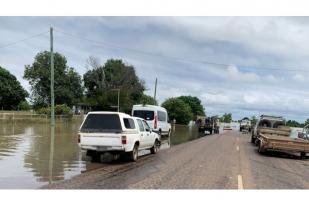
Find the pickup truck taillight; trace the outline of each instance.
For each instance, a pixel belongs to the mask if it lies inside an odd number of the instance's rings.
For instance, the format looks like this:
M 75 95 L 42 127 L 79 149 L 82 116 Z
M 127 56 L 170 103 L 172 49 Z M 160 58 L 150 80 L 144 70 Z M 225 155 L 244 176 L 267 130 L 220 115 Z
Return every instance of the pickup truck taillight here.
M 80 136 L 81 137 L 79 133 L 77 136 L 77 141 L 79 144 L 81 140 Z
M 157 129 L 157 123 L 158 119 L 157 115 L 155 115 L 154 120 L 154 129 Z
M 126 144 L 127 142 L 126 136 L 121 136 L 121 142 L 122 144 Z

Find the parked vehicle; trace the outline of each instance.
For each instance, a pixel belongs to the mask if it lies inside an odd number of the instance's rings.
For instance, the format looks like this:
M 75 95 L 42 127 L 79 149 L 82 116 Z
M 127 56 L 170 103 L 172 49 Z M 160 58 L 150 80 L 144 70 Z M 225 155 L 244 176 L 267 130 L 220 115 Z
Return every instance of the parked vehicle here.
M 206 133 L 204 132 L 208 131 L 210 135 L 211 134 L 213 133 L 214 125 L 213 119 L 209 117 L 203 116 L 198 116 L 196 117 L 197 121 L 196 119 L 196 124 L 198 127 L 198 131 L 201 133 Z
M 219 134 L 220 122 L 220 118 L 216 116 L 214 116 L 212 117 L 214 125 L 214 126 L 213 130 L 214 128 L 214 134 Z
M 251 142 L 254 142 L 258 146 L 258 150 L 261 154 L 268 150 L 281 151 L 291 152 L 295 152 L 299 153 L 303 158 L 309 151 L 309 141 L 299 138 L 294 138 L 290 137 L 291 128 L 284 125 L 285 121 L 282 117 L 278 117 L 262 115 L 260 119 L 257 123 L 252 134 Z
M 251 132 L 251 120 L 250 122 L 249 118 L 246 117 L 242 119 L 240 123 L 240 127 L 239 131 L 247 131 Z
M 122 154 L 129 158 L 131 161 L 136 161 L 138 157 L 138 151 L 141 150 L 150 149 L 151 153 L 155 154 L 160 146 L 160 139 L 159 135 L 153 132 L 145 120 L 122 113 L 116 112 L 89 112 L 81 125 L 78 135 L 78 142 L 82 150 L 86 150 L 86 155 L 93 157 L 100 157 L 106 154 L 111 154 L 116 159 Z
M 159 106 L 153 105 L 134 105 L 132 111 L 132 116 L 141 118 L 145 120 L 152 129 L 152 131 L 156 132 L 157 133 L 161 136 L 169 137 L 171 132 L 171 125 L 169 119 L 168 114 L 165 108 Z
M 290 131 L 284 131 L 278 130 L 278 126 L 283 126 L 285 125 L 285 121 L 283 117 L 277 116 L 263 115 L 262 114 L 254 127 L 252 131 L 251 141 L 252 143 L 256 143 L 259 133 L 264 132 L 268 132 L 268 133 L 272 131 L 276 132 L 278 134 L 279 131 L 279 134 L 286 135 L 286 136 L 290 134 Z
M 309 124 L 305 125 L 301 133 L 300 131 L 298 134 L 298 138 L 299 138 L 309 141 Z

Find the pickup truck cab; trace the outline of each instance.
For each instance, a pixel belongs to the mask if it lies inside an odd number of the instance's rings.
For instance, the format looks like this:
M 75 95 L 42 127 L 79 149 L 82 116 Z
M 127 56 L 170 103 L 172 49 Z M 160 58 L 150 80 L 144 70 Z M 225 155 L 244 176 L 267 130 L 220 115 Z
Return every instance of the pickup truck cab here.
M 138 157 L 138 151 L 141 150 L 150 149 L 151 153 L 156 154 L 160 144 L 160 136 L 152 131 L 145 120 L 122 113 L 116 112 L 89 112 L 81 125 L 78 135 L 78 143 L 82 150 L 86 150 L 86 154 L 91 157 L 104 155 L 105 154 L 111 154 L 117 159 L 122 154 L 126 155 L 131 161 L 136 161 Z
M 279 116 L 261 115 L 259 119 L 254 127 L 252 131 L 251 141 L 252 143 L 256 143 L 258 135 L 262 132 L 266 132 L 271 133 L 271 131 L 277 132 L 278 134 L 278 128 L 279 126 L 283 126 L 285 125 L 285 121 L 283 117 Z M 286 135 L 287 136 L 290 134 L 289 131 L 280 131 L 282 135 Z
M 240 124 L 239 131 L 243 131 L 245 130 L 249 132 L 251 132 L 251 120 L 250 122 L 249 118 L 246 117 L 244 118 L 240 121 Z

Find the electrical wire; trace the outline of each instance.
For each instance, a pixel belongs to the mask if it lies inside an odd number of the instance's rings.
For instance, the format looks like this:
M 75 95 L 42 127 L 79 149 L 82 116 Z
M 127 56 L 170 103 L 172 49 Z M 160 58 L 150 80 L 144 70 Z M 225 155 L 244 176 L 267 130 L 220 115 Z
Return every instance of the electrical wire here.
M 197 63 L 202 64 L 206 64 L 220 66 L 227 67 L 235 65 L 241 68 L 245 68 L 249 70 L 255 69 L 258 70 L 265 70 L 282 71 L 282 72 L 286 71 L 290 71 L 295 72 L 295 71 L 300 72 L 309 72 L 309 70 L 303 69 L 285 68 L 285 69 L 277 67 L 272 66 L 260 67 L 248 66 L 236 64 L 231 64 L 214 62 L 210 61 L 197 60 L 182 58 L 172 56 L 168 56 L 160 54 L 145 51 L 124 47 L 122 47 L 117 45 L 104 42 L 90 39 L 75 35 L 55 29 L 54 30 L 54 31 L 74 38 L 83 40 L 87 41 L 106 47 L 110 47 L 118 49 L 125 50 L 150 56 L 166 58 L 180 62 Z
M 13 42 L 3 45 L 0 45 L 0 48 L 10 47 L 9 46 L 17 44 L 31 39 L 36 38 L 34 37 L 40 36 L 47 33 L 48 32 L 50 31 L 46 31 L 44 32 L 30 36 L 26 38 Z

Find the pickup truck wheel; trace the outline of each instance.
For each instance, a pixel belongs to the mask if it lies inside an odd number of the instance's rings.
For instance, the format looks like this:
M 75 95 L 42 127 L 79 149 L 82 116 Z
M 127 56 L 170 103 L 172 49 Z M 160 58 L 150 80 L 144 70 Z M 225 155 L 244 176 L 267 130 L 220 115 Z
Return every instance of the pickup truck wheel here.
M 159 143 L 156 139 L 153 146 L 150 150 L 151 154 L 156 154 L 158 150 L 159 146 Z
M 259 145 L 258 150 L 259 153 L 265 153 L 266 150 L 262 147 L 262 141 L 259 141 Z
M 138 157 L 138 146 L 139 145 L 135 144 L 133 149 L 130 153 L 129 151 L 128 157 L 129 156 L 130 161 L 135 161 L 133 162 L 137 161 Z
M 171 130 L 169 130 L 167 137 L 168 138 L 170 138 L 171 134 Z
M 306 153 L 305 152 L 301 152 L 300 154 L 302 159 L 304 159 L 306 157 Z
M 255 146 L 259 146 L 261 141 L 259 139 L 255 138 L 255 143 L 254 141 Z

